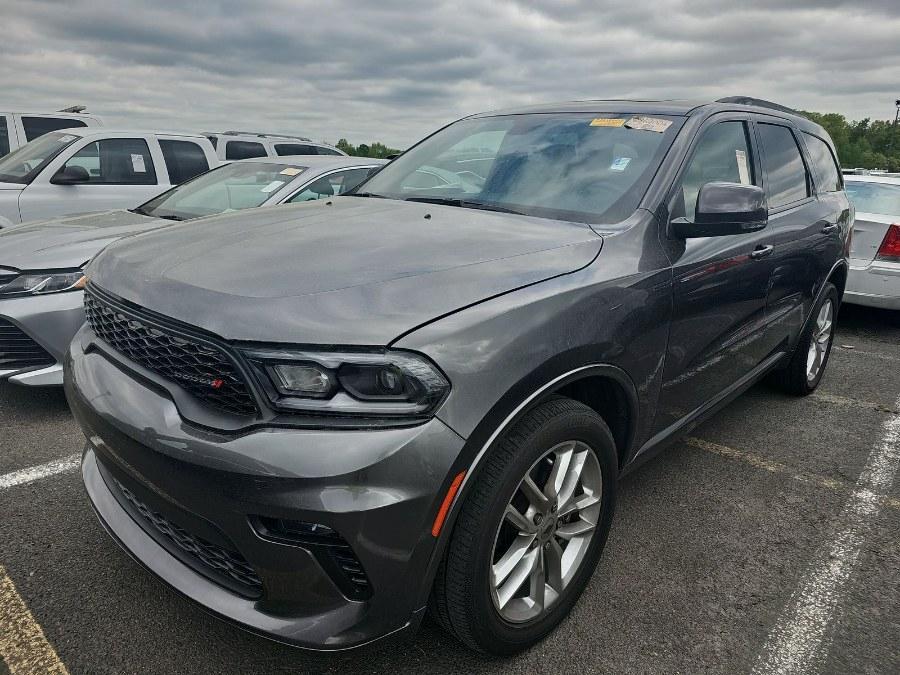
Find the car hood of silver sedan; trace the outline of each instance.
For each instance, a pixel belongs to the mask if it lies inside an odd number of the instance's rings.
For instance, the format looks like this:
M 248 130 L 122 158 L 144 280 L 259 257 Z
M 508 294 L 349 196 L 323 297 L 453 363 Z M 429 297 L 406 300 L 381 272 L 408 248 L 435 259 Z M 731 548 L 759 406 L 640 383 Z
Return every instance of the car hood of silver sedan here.
M 596 258 L 603 241 L 587 225 L 456 207 L 371 198 L 346 197 L 211 217 L 193 222 L 191 227 L 174 227 L 129 238 L 107 248 L 88 269 L 91 283 L 129 302 L 232 340 L 311 344 L 384 345 L 405 332 L 431 320 L 499 294 L 582 268 Z
M 44 270 L 76 268 L 84 264 L 110 243 L 122 237 L 166 225 L 172 222 L 145 216 L 125 210 L 115 210 L 16 225 L 0 230 L 0 267 L 8 267 L 21 270 Z

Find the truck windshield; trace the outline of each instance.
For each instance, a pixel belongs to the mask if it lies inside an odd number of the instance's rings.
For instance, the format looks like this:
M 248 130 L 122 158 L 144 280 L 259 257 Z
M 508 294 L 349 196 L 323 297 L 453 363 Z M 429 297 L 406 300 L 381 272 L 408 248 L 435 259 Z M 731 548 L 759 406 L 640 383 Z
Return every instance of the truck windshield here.
M 290 164 L 240 161 L 212 170 L 182 184 L 158 196 L 134 210 L 139 214 L 174 220 L 184 220 L 238 210 L 258 207 L 278 193 L 307 167 Z
M 0 182 L 29 184 L 44 167 L 64 149 L 80 138 L 76 135 L 57 132 L 50 132 L 26 144 L 17 150 L 0 159 Z
M 623 114 L 554 113 L 492 116 L 466 119 L 446 127 L 394 160 L 361 186 L 356 194 L 509 212 L 578 222 L 615 224 L 633 213 L 682 122 L 682 117 Z

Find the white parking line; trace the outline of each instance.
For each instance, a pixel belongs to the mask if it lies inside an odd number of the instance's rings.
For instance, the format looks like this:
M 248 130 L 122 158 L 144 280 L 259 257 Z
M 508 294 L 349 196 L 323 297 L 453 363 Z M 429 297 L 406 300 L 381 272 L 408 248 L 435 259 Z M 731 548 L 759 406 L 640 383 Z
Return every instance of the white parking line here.
M 892 416 L 883 424 L 881 436 L 870 454 L 848 502 L 836 519 L 833 540 L 817 552 L 814 562 L 768 637 L 753 673 L 805 675 L 816 672 L 827 654 L 826 632 L 857 562 L 861 549 L 893 485 L 900 461 L 900 416 Z M 900 398 L 895 406 L 900 407 Z
M 20 470 L 0 476 L 0 490 L 5 489 L 39 480 L 57 474 L 73 471 L 78 468 L 81 455 L 76 453 L 60 459 L 49 462 L 45 464 Z

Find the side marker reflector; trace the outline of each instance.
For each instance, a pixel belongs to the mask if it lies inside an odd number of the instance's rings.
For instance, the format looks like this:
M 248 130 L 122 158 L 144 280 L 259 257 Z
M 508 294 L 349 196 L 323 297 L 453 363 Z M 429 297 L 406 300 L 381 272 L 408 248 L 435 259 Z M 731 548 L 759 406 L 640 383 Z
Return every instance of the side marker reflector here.
M 466 471 L 461 471 L 454 478 L 442 502 L 439 510 L 432 526 L 431 533 L 433 537 L 437 537 L 440 533 L 450 507 L 460 487 L 465 476 Z

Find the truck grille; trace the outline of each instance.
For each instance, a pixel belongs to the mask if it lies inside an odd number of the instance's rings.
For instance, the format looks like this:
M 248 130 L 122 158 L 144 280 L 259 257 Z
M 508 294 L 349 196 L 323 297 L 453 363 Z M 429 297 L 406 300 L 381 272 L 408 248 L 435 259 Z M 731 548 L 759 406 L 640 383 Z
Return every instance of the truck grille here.
M 7 320 L 0 318 L 0 371 L 13 370 L 18 370 L 26 368 L 45 367 L 52 365 L 56 361 L 49 353 L 19 328 Z
M 258 410 L 245 379 L 227 354 L 215 345 L 171 332 L 157 323 L 143 319 L 138 311 L 126 310 L 113 305 L 92 292 L 86 292 L 85 297 L 85 312 L 87 321 L 93 331 L 109 345 L 136 363 L 176 383 L 196 397 L 213 407 L 226 412 L 242 415 L 253 415 Z
M 251 597 L 260 597 L 262 593 L 262 583 L 253 567 L 237 552 L 220 547 L 188 532 L 151 509 L 119 481 L 114 479 L 121 494 L 131 505 L 134 511 L 156 534 L 161 535 L 170 545 L 165 547 L 171 549 L 173 545 L 181 552 L 200 565 L 191 565 L 197 570 L 218 583 Z

